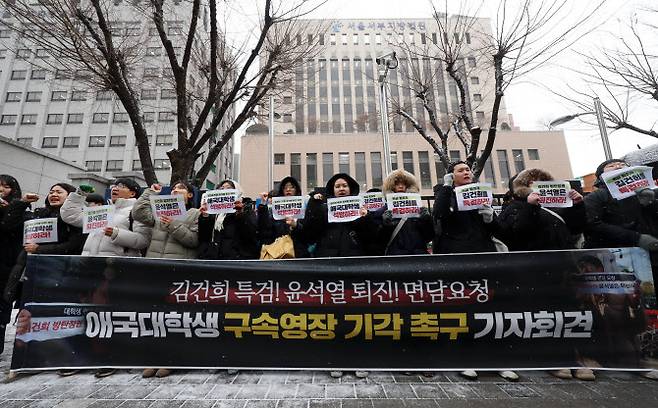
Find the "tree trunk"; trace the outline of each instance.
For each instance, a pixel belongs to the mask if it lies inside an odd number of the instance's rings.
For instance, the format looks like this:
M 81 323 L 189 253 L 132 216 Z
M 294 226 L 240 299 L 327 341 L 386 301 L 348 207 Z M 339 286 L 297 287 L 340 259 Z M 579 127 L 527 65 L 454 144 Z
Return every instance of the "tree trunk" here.
M 194 163 L 195 161 L 193 155 L 190 159 L 190 155 L 182 154 L 177 149 L 167 152 L 167 154 L 170 160 L 171 168 L 170 186 L 181 180 L 184 181 L 191 181 L 191 176 L 194 170 Z

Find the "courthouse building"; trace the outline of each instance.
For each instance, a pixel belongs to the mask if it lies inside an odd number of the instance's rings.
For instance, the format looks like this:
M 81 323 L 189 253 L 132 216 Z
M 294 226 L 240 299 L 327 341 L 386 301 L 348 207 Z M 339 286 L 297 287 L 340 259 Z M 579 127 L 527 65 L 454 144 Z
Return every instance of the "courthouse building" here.
M 305 61 L 297 67 L 293 81 L 276 101 L 275 110 L 280 116 L 274 127 L 274 181 L 291 174 L 300 180 L 305 192 L 322 185 L 336 172 L 348 172 L 359 182 L 362 188 L 380 187 L 385 174 L 380 119 L 378 68 L 375 59 L 392 51 L 398 51 L 399 67 L 388 72 L 389 94 L 391 100 L 402 106 L 423 124 L 428 120 L 422 106 L 414 96 L 413 86 L 405 72 L 417 71 L 424 78 L 431 78 L 432 102 L 439 116 L 459 110 L 458 90 L 453 80 L 449 78 L 441 61 L 431 58 L 408 58 L 394 44 L 402 42 L 431 50 L 440 34 L 434 19 L 365 19 L 332 21 L 325 32 L 326 21 L 310 21 L 308 33 L 292 41 L 316 41 L 321 50 L 315 58 Z M 559 131 L 524 132 L 515 128 L 503 100 L 499 115 L 499 130 L 493 152 L 480 180 L 493 183 L 496 192 L 506 192 L 509 178 L 523 168 L 540 167 L 551 172 L 558 179 L 572 178 L 572 174 L 563 133 Z M 404 168 L 417 176 L 424 194 L 431 194 L 433 185 L 442 180 L 444 169 L 430 146 L 414 129 L 409 122 L 397 115 L 389 114 L 389 125 L 393 168 Z M 481 147 L 485 144 L 493 97 L 493 73 L 484 66 L 475 51 L 483 39 L 480 33 L 491 32 L 489 19 L 477 19 L 472 29 L 461 38 L 467 51 L 460 69 L 464 78 L 467 96 L 466 105 L 474 121 L 484 129 Z M 267 189 L 267 127 L 254 124 L 242 138 L 240 183 L 247 193 L 253 195 Z M 465 151 L 460 141 L 452 135 L 448 144 L 448 154 L 451 160 L 465 159 Z
M 90 172 L 109 179 L 133 174 L 141 176 L 141 166 L 131 123 L 121 103 L 112 91 L 95 91 L 82 81 L 89 73 L 83 70 L 72 72 L 53 69 L 56 64 L 46 50 L 22 40 L 8 25 L 17 24 L 8 11 L 2 9 L 0 31 L 0 135 L 80 165 Z M 159 181 L 166 183 L 170 177 L 170 164 L 166 152 L 176 147 L 176 97 L 169 63 L 156 30 L 149 19 L 135 12 L 133 1 L 113 1 L 111 12 L 119 18 L 111 22 L 115 40 L 135 44 L 141 58 L 130 67 L 137 78 L 136 83 L 150 144 L 150 151 Z M 168 3 L 176 12 L 164 16 L 175 16 L 175 20 L 165 20 L 165 28 L 180 59 L 182 56 L 186 29 L 189 25 L 190 4 L 185 2 Z M 209 187 L 232 174 L 233 146 L 232 141 L 223 148 L 204 185 Z M 192 61 L 188 78 L 188 86 L 203 86 L 204 81 Z M 202 37 L 210 31 L 207 10 L 200 12 L 198 33 Z M 206 158 L 207 148 L 197 163 L 197 169 Z M 190 112 L 196 112 L 193 105 Z

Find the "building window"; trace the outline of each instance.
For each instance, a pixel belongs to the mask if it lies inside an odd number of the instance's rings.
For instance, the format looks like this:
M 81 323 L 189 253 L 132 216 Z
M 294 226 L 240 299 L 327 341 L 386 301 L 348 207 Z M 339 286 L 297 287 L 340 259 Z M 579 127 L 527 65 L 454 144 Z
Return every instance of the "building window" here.
M 392 170 L 397 170 L 398 166 L 398 159 L 397 152 L 391 152 L 390 159 L 391 157 L 391 166 Z
M 476 102 L 481 102 L 482 100 L 482 95 L 480 94 L 473 94 L 473 100 Z
M 82 113 L 70 113 L 69 115 L 68 113 L 67 123 L 70 124 L 80 124 L 83 122 L 84 114 Z
M 64 137 L 63 142 L 63 147 L 66 148 L 75 148 L 79 147 L 80 137 Z
M 0 124 L 3 125 L 15 125 L 17 120 L 17 115 L 2 115 L 0 119 Z
M 141 92 L 141 99 L 144 100 L 153 100 L 157 98 L 157 89 L 142 89 Z
M 143 121 L 146 122 L 154 122 L 155 120 L 155 112 L 144 112 L 143 115 Z
M 306 153 L 306 169 L 307 187 L 309 190 L 314 188 L 317 184 L 317 153 Z
M 105 145 L 106 137 L 104 136 L 90 136 L 88 146 L 91 147 L 104 147 Z
M 430 168 L 429 157 L 429 153 L 426 151 L 418 152 L 420 176 L 421 188 L 428 189 L 432 187 Z
M 160 135 L 156 135 L 156 146 L 169 146 L 173 145 L 173 135 L 171 134 L 164 134 Z
M 94 113 L 92 121 L 94 122 L 92 123 L 107 123 L 109 119 L 109 113 Z
M 169 169 L 171 168 L 169 159 L 155 159 L 154 162 L 154 168 L 157 170 L 164 170 Z
M 40 48 L 36 50 L 36 56 L 39 58 L 49 58 L 50 55 L 46 49 L 45 49 Z
M 67 91 L 52 91 L 51 96 L 51 101 L 65 101 L 67 98 Z
M 355 160 L 355 177 L 360 186 L 365 186 L 367 182 L 366 175 L 366 163 L 365 152 L 354 152 Z
M 434 155 L 435 167 L 437 182 L 441 183 L 443 178 L 446 173 L 446 170 L 441 160 L 439 155 L 435 153 Z
M 64 114 L 48 114 L 46 123 L 49 124 L 61 124 L 63 121 Z
M 529 160 L 538 160 L 540 159 L 538 149 L 528 149 L 528 156 Z
M 87 99 L 87 93 L 86 91 L 82 91 L 74 90 L 72 93 L 71 100 L 74 101 L 86 101 Z
M 458 150 L 450 150 L 449 153 L 449 158 L 451 163 L 455 163 L 461 160 L 461 152 Z
M 326 184 L 333 174 L 334 173 L 333 154 L 334 153 L 323 153 L 322 155 L 323 167 L 323 176 L 325 184 Z
M 319 34 L 319 45 L 325 45 L 325 39 L 324 34 Z
M 471 38 L 470 33 L 466 32 L 468 33 L 465 33 L 465 40 L 467 44 L 471 44 Z
M 175 113 L 173 112 L 168 111 L 166 112 L 159 112 L 158 116 L 158 120 L 161 121 L 174 121 L 175 117 Z
M 342 34 L 342 45 L 347 45 L 348 41 L 348 39 L 347 34 Z
M 37 114 L 23 114 L 21 118 L 21 124 L 36 124 L 37 120 Z
M 409 151 L 403 151 L 403 168 L 410 173 L 414 174 L 413 152 Z
M 178 26 L 173 26 L 168 28 L 168 35 L 172 36 L 181 35 L 182 35 L 182 28 Z
M 301 181 L 301 154 L 299 153 L 291 153 L 290 156 L 290 175 L 296 179 Z
M 129 118 L 128 114 L 124 112 L 118 112 L 113 114 L 113 122 L 116 123 L 124 123 L 128 122 Z
M 283 153 L 275 153 L 274 156 L 274 164 L 277 165 L 281 165 L 285 164 L 285 154 Z
M 0 29 L 0 38 L 10 38 L 11 34 L 11 30 L 9 29 Z
M 4 59 L 6 58 L 7 50 L 5 49 L 0 49 L 0 59 Z
M 497 150 L 497 155 L 499 166 L 499 170 L 501 177 L 501 183 L 504 185 L 509 181 L 510 177 L 510 172 L 507 151 L 505 150 Z
M 370 152 L 371 165 L 372 187 L 380 188 L 383 182 L 382 175 L 383 175 L 382 171 L 382 167 L 381 152 Z
M 353 43 L 354 45 L 358 45 L 359 41 L 358 42 L 359 38 L 357 33 L 354 33 L 353 36 Z
M 292 104 L 292 96 L 284 96 L 283 98 L 283 102 L 286 104 Z
M 41 100 L 42 92 L 40 91 L 30 91 L 32 92 L 27 92 L 26 97 L 26 101 L 29 102 L 40 102 Z
M 476 111 L 476 120 L 481 121 L 485 119 L 485 115 L 484 111 Z
M 332 34 L 334 33 L 330 34 L 330 45 L 336 45 L 336 34 Z
M 27 71 L 25 70 L 13 70 L 11 75 L 11 79 L 14 80 L 21 80 L 26 79 Z
M 110 136 L 110 146 L 125 146 L 126 144 L 127 137 L 124 135 L 119 135 L 117 136 Z
M 42 140 L 42 148 L 54 148 L 58 147 L 59 138 L 55 137 L 44 137 Z
M 146 51 L 146 55 L 151 56 L 160 56 L 161 54 L 161 48 L 159 47 L 147 47 Z
M 94 160 L 90 161 L 86 161 L 85 163 L 85 167 L 86 167 L 88 171 L 101 171 L 102 169 L 102 161 L 100 160 Z
M 16 138 L 18 139 L 16 141 L 21 144 L 28 146 L 31 146 L 32 144 L 33 138 L 29 137 L 28 138 L 24 137 L 20 138 Z
M 146 67 L 148 68 L 144 68 L 144 77 L 158 77 L 160 69 L 153 67 Z
M 19 102 L 21 101 L 22 93 L 20 92 L 7 92 L 5 101 L 8 102 Z
M 106 171 L 118 171 L 122 170 L 123 166 L 123 160 L 107 160 L 106 165 Z
M 135 171 L 141 171 L 142 169 L 141 160 L 137 159 L 132 161 L 132 170 Z
M 96 100 L 112 100 L 113 92 L 111 91 L 103 90 L 101 91 L 97 91 L 96 94 Z
M 479 77 L 475 77 L 475 76 L 470 78 L 472 86 L 473 85 L 478 85 L 480 82 Z
M 345 173 L 349 174 L 350 172 L 350 157 L 348 152 L 340 152 L 339 155 L 339 172 L 341 173 Z
M 520 149 L 513 149 L 512 152 L 513 157 L 514 161 L 515 172 L 518 173 L 524 170 L 525 168 L 525 164 L 523 155 L 523 151 Z
M 284 113 L 286 114 L 283 114 L 283 122 L 286 123 L 292 123 L 292 114 L 288 113 Z
M 473 68 L 477 66 L 477 63 L 475 57 L 467 57 L 468 65 L 470 68 Z
M 42 70 L 41 69 L 37 70 L 32 70 L 31 75 L 31 79 L 45 79 L 46 77 L 46 70 Z
M 175 99 L 176 97 L 176 93 L 175 89 L 162 89 L 161 92 L 161 98 L 164 99 Z

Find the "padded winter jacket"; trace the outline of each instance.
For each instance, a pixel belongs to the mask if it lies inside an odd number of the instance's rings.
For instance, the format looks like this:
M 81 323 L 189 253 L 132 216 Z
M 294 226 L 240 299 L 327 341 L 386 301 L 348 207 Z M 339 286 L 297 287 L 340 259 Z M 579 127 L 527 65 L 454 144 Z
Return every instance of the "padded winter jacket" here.
M 198 239 L 198 220 L 200 213 L 199 209 L 192 208 L 187 210 L 186 215 L 184 219 L 175 219 L 169 224 L 164 224 L 154 217 L 150 201 L 150 196 L 157 194 L 153 189 L 146 189 L 132 208 L 132 215 L 134 220 L 143 224 L 151 229 L 151 240 L 146 253 L 147 258 L 191 259 L 195 259 L 197 255 Z
M 103 230 L 92 231 L 88 236 L 82 252 L 82 256 L 123 256 L 142 257 L 141 250 L 148 247 L 151 237 L 151 229 L 137 220 L 133 220 L 131 227 L 130 214 L 133 206 L 136 202 L 136 198 L 124 199 L 119 198 L 114 204 L 115 208 L 111 224 L 114 228 L 114 232 L 111 237 L 104 234 Z M 82 227 L 83 221 L 83 210 L 86 204 L 84 196 L 78 193 L 70 193 L 61 209 L 61 216 L 64 221 L 77 227 Z

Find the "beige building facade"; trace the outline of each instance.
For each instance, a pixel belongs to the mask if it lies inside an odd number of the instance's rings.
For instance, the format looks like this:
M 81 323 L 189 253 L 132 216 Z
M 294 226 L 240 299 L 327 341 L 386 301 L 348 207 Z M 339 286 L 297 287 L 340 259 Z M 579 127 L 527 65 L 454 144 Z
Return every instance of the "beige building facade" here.
M 332 175 L 338 172 L 346 172 L 354 177 L 360 184 L 362 191 L 374 187 L 381 188 L 383 175 L 382 138 L 380 134 L 368 133 L 355 135 L 342 133 L 329 136 L 313 135 L 279 134 L 274 137 L 274 178 L 275 182 L 289 175 L 298 178 L 305 193 L 312 191 L 315 186 L 323 186 Z M 509 178 L 525 168 L 541 168 L 547 170 L 557 179 L 569 179 L 573 177 L 563 131 L 499 131 L 490 159 L 479 180 L 493 183 L 496 193 L 504 193 L 507 189 Z M 432 195 L 432 187 L 442 181 L 444 173 L 442 165 L 434 154 L 431 146 L 416 133 L 400 133 L 391 136 L 391 145 L 393 168 L 403 168 L 415 174 L 422 188 L 422 195 Z M 242 144 L 240 182 L 246 194 L 252 197 L 267 189 L 267 167 L 268 135 L 264 133 L 249 133 L 242 137 Z M 456 143 L 450 146 L 449 154 L 453 160 L 465 159 L 465 152 Z

